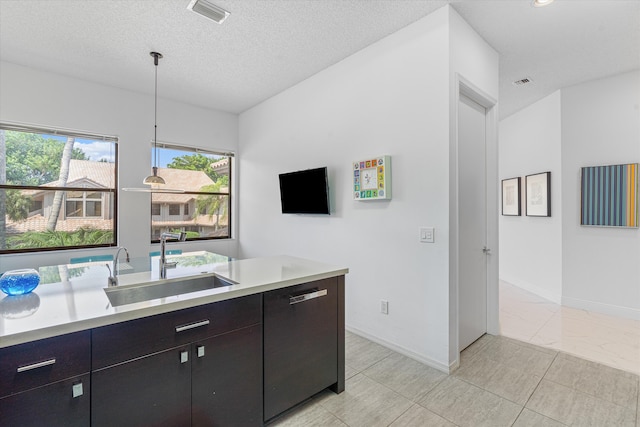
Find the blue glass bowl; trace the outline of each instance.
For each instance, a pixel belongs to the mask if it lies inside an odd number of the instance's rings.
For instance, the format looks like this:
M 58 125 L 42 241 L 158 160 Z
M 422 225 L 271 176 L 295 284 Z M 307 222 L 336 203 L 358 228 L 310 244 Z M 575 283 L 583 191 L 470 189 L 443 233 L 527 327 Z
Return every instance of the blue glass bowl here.
M 20 270 L 13 270 L 5 272 L 0 278 L 0 290 L 8 295 L 23 295 L 32 292 L 38 285 L 40 281 L 40 276 L 36 270 L 32 269 L 22 269 Z

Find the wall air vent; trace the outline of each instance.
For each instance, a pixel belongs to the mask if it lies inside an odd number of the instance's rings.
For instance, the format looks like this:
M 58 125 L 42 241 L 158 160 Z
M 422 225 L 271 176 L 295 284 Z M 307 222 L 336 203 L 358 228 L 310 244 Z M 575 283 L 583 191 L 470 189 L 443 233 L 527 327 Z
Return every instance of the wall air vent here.
M 524 78 L 513 82 L 514 87 L 515 86 L 521 86 L 533 83 L 533 80 L 530 78 L 526 77 Z
M 206 0 L 192 0 L 186 8 L 205 17 L 212 20 L 221 25 L 224 21 L 230 14 L 229 12 L 210 2 Z

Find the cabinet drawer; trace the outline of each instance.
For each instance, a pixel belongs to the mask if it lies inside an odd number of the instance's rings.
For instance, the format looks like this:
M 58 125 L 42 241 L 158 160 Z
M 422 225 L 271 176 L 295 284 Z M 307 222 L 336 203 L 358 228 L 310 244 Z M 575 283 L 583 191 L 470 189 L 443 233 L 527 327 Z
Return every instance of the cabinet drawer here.
M 0 349 L 0 396 L 6 396 L 78 375 L 89 372 L 91 368 L 91 354 L 90 331 L 82 331 L 4 348 Z
M 262 296 L 257 294 L 163 314 L 142 318 L 94 329 L 92 333 L 92 365 L 94 370 L 135 358 L 154 353 L 254 324 L 262 322 Z

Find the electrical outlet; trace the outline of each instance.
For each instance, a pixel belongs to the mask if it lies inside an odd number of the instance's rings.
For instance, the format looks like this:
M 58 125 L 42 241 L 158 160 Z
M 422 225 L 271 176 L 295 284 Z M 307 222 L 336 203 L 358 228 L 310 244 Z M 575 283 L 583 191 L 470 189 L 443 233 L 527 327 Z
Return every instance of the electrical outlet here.
M 388 301 L 384 300 L 381 300 L 380 305 L 380 310 L 382 314 L 388 314 Z
M 427 243 L 434 243 L 434 236 L 435 232 L 434 227 L 421 227 L 419 228 L 420 238 L 420 242 Z

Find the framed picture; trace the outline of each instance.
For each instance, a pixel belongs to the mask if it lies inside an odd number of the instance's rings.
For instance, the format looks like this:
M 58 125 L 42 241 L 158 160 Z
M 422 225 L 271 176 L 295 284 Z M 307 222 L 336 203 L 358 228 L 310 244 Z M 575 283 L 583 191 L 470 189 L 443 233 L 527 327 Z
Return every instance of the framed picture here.
M 525 176 L 526 195 L 526 216 L 551 217 L 551 172 L 546 172 Z
M 581 225 L 586 226 L 638 228 L 639 224 L 638 193 L 638 163 L 623 164 L 603 166 L 585 167 L 581 168 Z
M 391 156 L 377 156 L 379 157 L 353 162 L 352 166 L 353 174 L 353 184 L 352 188 L 353 199 L 360 201 L 387 200 L 391 200 Z
M 521 216 L 521 178 L 519 177 L 502 180 L 502 215 L 507 216 Z

